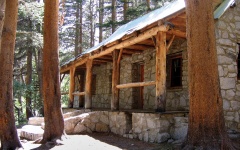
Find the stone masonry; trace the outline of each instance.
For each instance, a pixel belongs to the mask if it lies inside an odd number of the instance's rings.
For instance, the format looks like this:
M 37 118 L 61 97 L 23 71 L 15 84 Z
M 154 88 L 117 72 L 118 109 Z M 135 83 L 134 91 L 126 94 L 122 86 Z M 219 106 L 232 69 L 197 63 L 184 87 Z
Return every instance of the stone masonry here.
M 240 131 L 240 79 L 237 78 L 237 59 L 239 52 L 239 45 L 236 43 L 240 43 L 240 2 L 236 1 L 236 7 L 230 7 L 216 23 L 216 40 L 218 59 L 218 67 L 220 80 L 222 99 L 223 97 L 223 104 L 225 119 L 227 127 Z

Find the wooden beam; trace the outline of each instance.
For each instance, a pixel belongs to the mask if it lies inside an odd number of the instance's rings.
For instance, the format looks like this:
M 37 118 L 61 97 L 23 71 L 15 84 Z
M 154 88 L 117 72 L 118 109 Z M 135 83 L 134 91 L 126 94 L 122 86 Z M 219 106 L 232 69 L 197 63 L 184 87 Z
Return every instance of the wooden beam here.
M 85 90 L 85 109 L 90 109 L 92 106 L 92 99 L 91 90 L 92 74 L 92 69 L 93 59 L 88 59 L 86 63 L 86 75 Z
M 186 32 L 185 32 L 178 30 L 173 30 L 173 29 L 169 31 L 166 33 L 176 35 L 177 37 L 186 38 Z
M 157 83 L 154 81 L 149 81 L 147 82 L 142 82 L 130 83 L 117 85 L 116 88 L 120 89 L 123 88 L 129 88 L 136 87 L 147 86 L 154 85 Z
M 167 52 L 169 50 L 170 46 L 171 46 L 173 41 L 175 37 L 175 36 L 174 34 L 168 43 L 167 48 Z
M 156 37 L 157 42 L 156 53 L 156 99 L 155 104 L 156 102 L 156 111 L 161 112 L 165 112 L 166 106 L 166 48 L 167 50 L 166 43 L 166 33 L 164 32 L 158 32 L 157 36 Z
M 111 110 L 118 110 L 119 108 L 119 91 L 116 87 L 118 83 L 119 85 L 120 69 L 119 65 L 118 60 L 120 56 L 119 55 L 119 50 L 114 50 L 113 53 L 113 60 L 112 75 L 112 93 L 111 106 Z
M 119 54 L 117 62 L 119 67 L 120 63 L 122 57 L 123 49 L 121 49 Z
M 129 39 L 118 44 L 108 48 L 104 51 L 103 51 L 98 54 L 92 55 L 94 56 L 89 56 L 90 59 L 92 59 L 100 57 L 110 53 L 114 50 L 117 49 L 119 49 L 127 47 L 131 45 L 133 45 L 137 43 L 147 39 L 157 34 L 157 32 L 161 31 L 166 32 L 169 30 L 169 26 L 167 25 L 160 25 L 162 26 L 158 26 L 150 29 L 138 35 L 138 37 L 134 37 L 130 38 Z
M 70 70 L 70 80 L 69 95 L 69 105 L 68 103 L 69 108 L 72 108 L 73 106 L 74 96 L 71 94 L 74 92 L 75 84 L 75 72 L 76 68 L 74 67 L 73 66 Z
M 146 50 L 151 48 L 155 48 L 152 46 L 140 44 L 134 44 L 136 45 L 132 45 L 127 48 L 139 50 Z
M 82 96 L 85 95 L 85 92 L 73 92 L 72 95 Z

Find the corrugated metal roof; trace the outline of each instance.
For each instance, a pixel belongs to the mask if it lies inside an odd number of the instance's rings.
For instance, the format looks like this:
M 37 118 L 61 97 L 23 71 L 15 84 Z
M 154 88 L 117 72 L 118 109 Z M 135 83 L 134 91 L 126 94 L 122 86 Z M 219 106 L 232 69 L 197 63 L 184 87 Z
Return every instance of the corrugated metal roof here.
M 103 46 L 115 41 L 121 38 L 126 35 L 128 35 L 149 25 L 153 23 L 179 11 L 185 8 L 185 5 L 184 0 L 175 0 L 175 1 L 171 3 L 153 11 L 130 22 L 124 25 L 119 28 L 108 38 L 102 42 L 95 46 L 83 52 L 83 54 L 92 52 L 93 51 L 98 49 Z
M 122 38 L 123 36 L 128 35 L 145 27 L 153 23 L 165 18 L 182 10 L 185 9 L 185 4 L 184 0 L 176 0 L 164 6 L 151 12 L 132 21 L 124 25 L 123 25 L 119 28 L 108 38 L 102 42 L 95 46 L 89 49 L 88 49 L 81 54 L 80 54 L 75 58 L 72 59 L 65 63 L 66 64 L 67 64 L 86 54 L 90 53 L 110 43 Z M 217 19 L 227 10 L 234 1 L 235 0 L 225 0 L 214 12 L 214 18 Z
M 226 0 L 224 1 L 223 1 L 219 7 L 214 11 L 214 19 L 219 19 L 224 13 L 235 1 L 236 0 Z

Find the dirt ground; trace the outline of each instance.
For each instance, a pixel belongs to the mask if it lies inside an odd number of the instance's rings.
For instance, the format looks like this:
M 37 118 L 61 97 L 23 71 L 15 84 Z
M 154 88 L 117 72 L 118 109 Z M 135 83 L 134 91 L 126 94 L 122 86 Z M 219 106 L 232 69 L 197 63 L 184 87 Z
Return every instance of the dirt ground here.
M 141 141 L 134 139 L 130 139 L 109 133 L 90 133 L 92 134 L 76 135 L 67 135 L 68 139 L 61 141 L 62 145 L 54 146 L 50 144 L 47 145 L 33 144 L 33 141 L 30 141 L 22 140 L 22 143 L 24 150 L 49 150 L 47 149 L 56 150 L 169 150 L 173 149 L 171 145 L 169 144 L 163 144 L 149 143 Z
M 62 144 L 55 146 L 50 144 L 44 145 L 37 144 L 33 144 L 33 141 L 30 141 L 22 140 L 22 143 L 24 150 L 50 150 L 48 149 L 55 150 L 180 150 L 180 146 L 167 143 L 161 144 L 153 143 L 149 143 L 137 140 L 138 139 L 130 139 L 126 138 L 110 133 L 90 133 L 92 134 L 74 135 L 68 135 L 66 140 L 61 141 Z M 240 150 L 240 139 L 237 139 L 233 140 L 235 146 L 237 146 Z

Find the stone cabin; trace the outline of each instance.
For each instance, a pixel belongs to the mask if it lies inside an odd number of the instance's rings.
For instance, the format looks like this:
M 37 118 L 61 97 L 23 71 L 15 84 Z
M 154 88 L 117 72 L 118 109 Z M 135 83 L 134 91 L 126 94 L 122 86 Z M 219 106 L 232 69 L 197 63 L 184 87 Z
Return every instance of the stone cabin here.
M 127 136 L 129 132 L 136 138 L 146 141 L 153 141 L 152 136 L 155 132 L 162 133 L 166 132 L 176 139 L 182 134 L 182 130 L 173 131 L 178 127 L 186 131 L 187 125 L 187 116 L 189 108 L 188 85 L 188 63 L 186 31 L 186 17 L 184 0 L 177 0 L 167 5 L 126 24 L 121 27 L 107 39 L 98 45 L 88 50 L 71 60 L 61 67 L 61 74 L 70 74 L 69 99 L 69 107 L 109 111 L 109 113 L 119 112 L 115 115 L 125 115 L 130 125 L 129 129 L 121 132 L 113 131 L 115 133 Z M 220 1 L 216 0 L 214 4 L 216 9 L 214 13 L 216 32 L 216 40 L 218 59 L 218 66 L 221 90 L 226 126 L 230 129 L 240 131 L 240 56 L 239 52 L 240 36 L 240 0 L 228 0 Z M 156 97 L 165 98 L 165 104 L 159 103 Z M 163 113 L 155 112 L 157 110 L 167 110 Z M 159 72 L 166 75 L 160 76 L 155 72 Z M 167 126 L 175 126 L 175 128 L 170 128 Z M 181 123 L 185 125 L 180 127 Z M 144 119 L 146 122 L 144 126 Z

